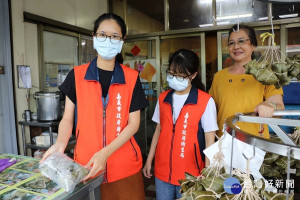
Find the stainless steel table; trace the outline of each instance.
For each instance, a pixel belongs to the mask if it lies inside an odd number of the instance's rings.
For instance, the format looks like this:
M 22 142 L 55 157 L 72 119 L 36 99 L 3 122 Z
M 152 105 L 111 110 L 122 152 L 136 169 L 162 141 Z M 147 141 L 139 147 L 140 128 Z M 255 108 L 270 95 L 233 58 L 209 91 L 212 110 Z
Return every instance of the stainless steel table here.
M 52 199 L 55 200 L 79 200 L 87 196 L 88 193 L 89 197 L 89 200 L 95 200 L 95 191 L 100 188 L 100 185 L 103 181 L 103 176 L 101 175 L 97 177 L 85 184 L 82 183 L 77 186 L 72 193 L 69 194 L 65 192 L 58 196 Z

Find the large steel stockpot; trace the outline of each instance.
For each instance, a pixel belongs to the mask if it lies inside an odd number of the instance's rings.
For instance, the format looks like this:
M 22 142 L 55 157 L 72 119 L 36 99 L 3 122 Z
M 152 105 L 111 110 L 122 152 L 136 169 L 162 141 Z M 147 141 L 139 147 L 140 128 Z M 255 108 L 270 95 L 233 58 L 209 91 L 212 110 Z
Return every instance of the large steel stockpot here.
M 62 98 L 61 92 L 57 91 L 58 92 L 36 92 L 33 97 L 36 101 L 37 111 L 37 120 L 42 121 L 49 121 L 58 120 L 62 118 L 62 106 L 61 102 Z

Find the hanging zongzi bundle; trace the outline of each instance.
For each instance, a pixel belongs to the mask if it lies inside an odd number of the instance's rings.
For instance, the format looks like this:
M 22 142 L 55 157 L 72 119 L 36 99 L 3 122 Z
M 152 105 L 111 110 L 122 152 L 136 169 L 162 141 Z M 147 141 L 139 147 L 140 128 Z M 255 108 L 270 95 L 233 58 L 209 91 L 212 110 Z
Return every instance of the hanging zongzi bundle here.
M 274 73 L 275 73 L 279 80 L 279 85 L 282 86 L 288 85 L 290 81 L 290 77 L 288 75 L 288 71 L 291 65 L 292 64 L 280 63 L 272 63 L 271 66 L 272 69 Z
M 243 66 L 245 69 L 245 73 L 248 74 L 252 74 L 256 80 L 260 82 L 264 85 L 273 85 L 279 82 L 279 80 L 277 76 L 275 75 L 270 66 L 266 63 L 262 62 L 258 62 L 255 60 L 251 60 L 251 61 Z

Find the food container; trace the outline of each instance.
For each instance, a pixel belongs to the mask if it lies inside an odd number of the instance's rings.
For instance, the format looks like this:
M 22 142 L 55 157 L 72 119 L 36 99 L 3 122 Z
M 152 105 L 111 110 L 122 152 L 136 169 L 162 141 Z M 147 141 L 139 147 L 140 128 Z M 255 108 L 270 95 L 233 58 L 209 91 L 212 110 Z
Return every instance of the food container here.
M 60 152 L 56 152 L 46 158 L 39 166 L 39 169 L 43 175 L 49 178 L 61 187 L 65 189 L 67 193 L 71 193 L 74 189 L 77 184 L 81 182 L 84 177 L 89 173 L 90 169 L 88 169 L 77 163 L 71 159 L 71 158 Z
M 37 120 L 40 121 L 47 121 L 60 120 L 62 116 L 62 109 L 61 92 L 57 91 L 58 92 L 36 92 L 33 97 L 36 101 L 37 111 Z

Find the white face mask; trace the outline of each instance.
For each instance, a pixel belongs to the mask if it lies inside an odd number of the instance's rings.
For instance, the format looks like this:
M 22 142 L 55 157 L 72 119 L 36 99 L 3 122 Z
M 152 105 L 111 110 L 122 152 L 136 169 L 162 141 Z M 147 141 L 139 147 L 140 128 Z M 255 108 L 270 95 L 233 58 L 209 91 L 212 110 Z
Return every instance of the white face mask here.
M 102 42 L 98 41 L 95 36 L 94 38 L 93 36 L 93 44 L 94 48 L 102 58 L 106 60 L 110 60 L 114 58 L 117 54 L 121 52 L 124 41 L 121 41 L 115 44 L 111 43 L 110 38 L 106 38 L 106 40 Z
M 189 79 L 187 79 L 187 78 L 182 81 L 182 82 L 177 80 L 175 76 L 174 77 L 167 75 L 167 82 L 168 82 L 170 87 L 176 91 L 182 91 L 186 89 L 189 85 Z

